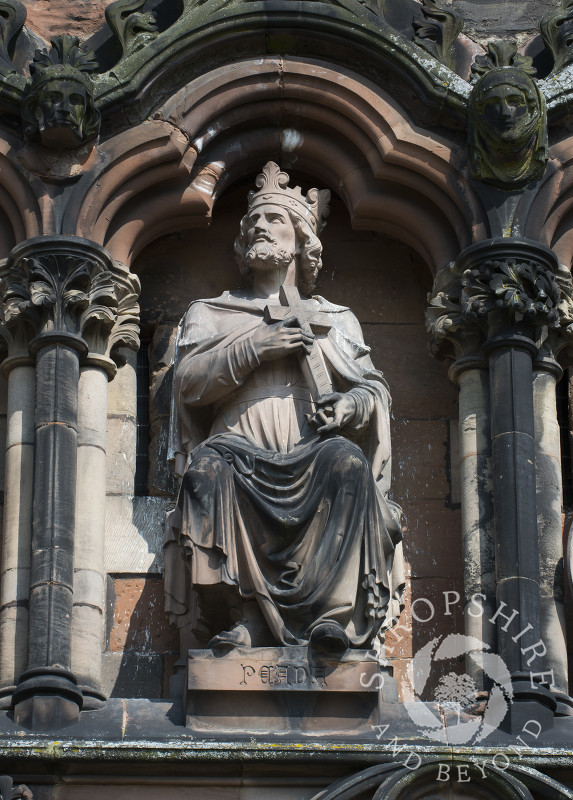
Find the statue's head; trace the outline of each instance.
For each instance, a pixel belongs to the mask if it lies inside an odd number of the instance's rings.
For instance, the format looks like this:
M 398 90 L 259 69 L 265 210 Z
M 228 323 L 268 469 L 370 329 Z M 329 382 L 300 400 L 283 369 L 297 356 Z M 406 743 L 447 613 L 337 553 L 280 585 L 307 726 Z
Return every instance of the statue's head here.
M 96 136 L 99 130 L 100 116 L 93 99 L 93 85 L 90 75 L 97 67 L 92 54 L 83 52 L 79 47 L 77 38 L 65 35 L 53 38 L 50 52 L 37 51 L 30 67 L 31 79 L 26 89 L 22 107 L 22 118 L 25 136 L 30 141 L 39 141 L 42 145 L 54 149 L 75 149 Z
M 489 71 L 477 83 L 472 94 L 476 123 L 482 137 L 494 147 L 523 149 L 536 133 L 542 110 L 539 91 L 531 78 L 522 70 L 510 68 Z
M 544 99 L 532 76 L 535 72 L 528 57 L 518 55 L 515 46 L 502 48 L 489 44 L 489 55 L 476 59 L 475 72 L 480 75 L 472 90 L 469 103 L 469 145 L 472 173 L 475 178 L 506 188 L 538 179 L 544 171 L 547 158 L 547 149 Z
M 296 257 L 299 288 L 303 294 L 312 294 L 318 273 L 322 265 L 321 259 L 322 247 L 318 235 L 324 226 L 329 209 L 328 204 L 330 197 L 330 191 L 312 189 L 303 197 L 300 187 L 288 188 L 289 178 L 274 162 L 268 162 L 256 180 L 259 191 L 249 192 L 249 208 L 240 225 L 240 232 L 235 242 L 235 253 L 242 275 L 250 280 L 256 270 L 288 266 Z

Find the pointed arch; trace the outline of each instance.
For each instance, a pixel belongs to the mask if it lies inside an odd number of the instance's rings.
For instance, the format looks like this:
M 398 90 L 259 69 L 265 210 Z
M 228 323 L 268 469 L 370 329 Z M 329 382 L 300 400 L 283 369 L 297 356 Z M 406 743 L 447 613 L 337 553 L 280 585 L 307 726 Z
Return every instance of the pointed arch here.
M 460 176 L 463 164 L 453 142 L 415 127 L 395 100 L 371 83 L 348 70 L 332 67 L 307 59 L 268 57 L 237 62 L 232 70 L 223 67 L 198 78 L 168 100 L 153 120 L 121 133 L 99 146 L 102 167 L 95 178 L 81 180 L 64 223 L 64 233 L 76 233 L 106 246 L 117 259 L 129 264 L 147 243 L 161 235 L 183 228 L 208 224 L 216 199 L 227 186 L 259 169 L 266 160 L 273 159 L 338 192 L 346 203 L 354 227 L 385 232 L 416 248 L 436 272 L 472 241 L 472 225 L 477 213 L 473 199 L 463 190 Z

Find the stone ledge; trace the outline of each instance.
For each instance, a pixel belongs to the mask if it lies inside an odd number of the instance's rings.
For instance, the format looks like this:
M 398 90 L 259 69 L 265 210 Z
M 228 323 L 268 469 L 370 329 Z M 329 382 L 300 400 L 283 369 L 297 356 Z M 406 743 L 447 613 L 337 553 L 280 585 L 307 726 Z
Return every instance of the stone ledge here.
M 385 759 L 396 761 L 396 749 L 414 747 L 420 755 L 449 758 L 492 758 L 496 753 L 505 752 L 510 762 L 535 766 L 573 768 L 573 717 L 556 719 L 554 730 L 540 735 L 536 747 L 515 747 L 515 737 L 499 731 L 480 746 L 451 746 L 438 744 L 421 735 L 401 702 L 383 706 L 384 721 L 388 728 L 378 741 L 376 731 L 361 737 L 335 735 L 319 739 L 302 735 L 231 735 L 214 738 L 193 735 L 184 725 L 185 718 L 181 704 L 165 701 L 109 699 L 102 710 L 82 713 L 79 723 L 64 729 L 40 734 L 32 733 L 16 725 L 5 712 L 0 712 L 0 759 L 40 765 L 46 761 L 62 763 L 69 770 L 74 762 L 121 762 L 137 764 L 160 762 L 165 759 L 177 763 L 219 760 L 266 761 L 272 753 L 272 759 L 322 761 L 359 761 L 365 763 L 379 763 Z

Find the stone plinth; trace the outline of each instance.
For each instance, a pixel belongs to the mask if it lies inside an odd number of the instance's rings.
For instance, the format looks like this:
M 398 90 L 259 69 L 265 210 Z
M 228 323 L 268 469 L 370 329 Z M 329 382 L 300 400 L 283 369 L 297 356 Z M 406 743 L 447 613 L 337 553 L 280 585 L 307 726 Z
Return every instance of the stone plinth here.
M 245 735 L 262 734 L 355 735 L 363 733 L 371 735 L 373 725 L 381 724 L 383 702 L 395 702 L 397 698 L 396 684 L 389 670 L 381 667 L 365 650 L 349 651 L 340 659 L 315 654 L 306 647 L 288 646 L 260 648 L 237 648 L 223 655 L 216 655 L 210 650 L 189 650 L 185 696 L 187 727 L 198 733 Z

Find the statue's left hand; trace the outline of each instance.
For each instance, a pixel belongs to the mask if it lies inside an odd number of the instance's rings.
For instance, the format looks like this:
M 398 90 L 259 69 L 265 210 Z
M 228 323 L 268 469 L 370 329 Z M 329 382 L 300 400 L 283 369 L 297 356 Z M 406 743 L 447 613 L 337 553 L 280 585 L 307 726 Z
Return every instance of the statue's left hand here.
M 353 422 L 357 411 L 356 401 L 352 395 L 347 393 L 330 393 L 332 394 L 323 395 L 317 403 L 317 411 L 312 415 L 308 415 L 308 420 L 311 425 L 315 426 L 318 433 L 327 433 L 340 430 L 350 423 Z

